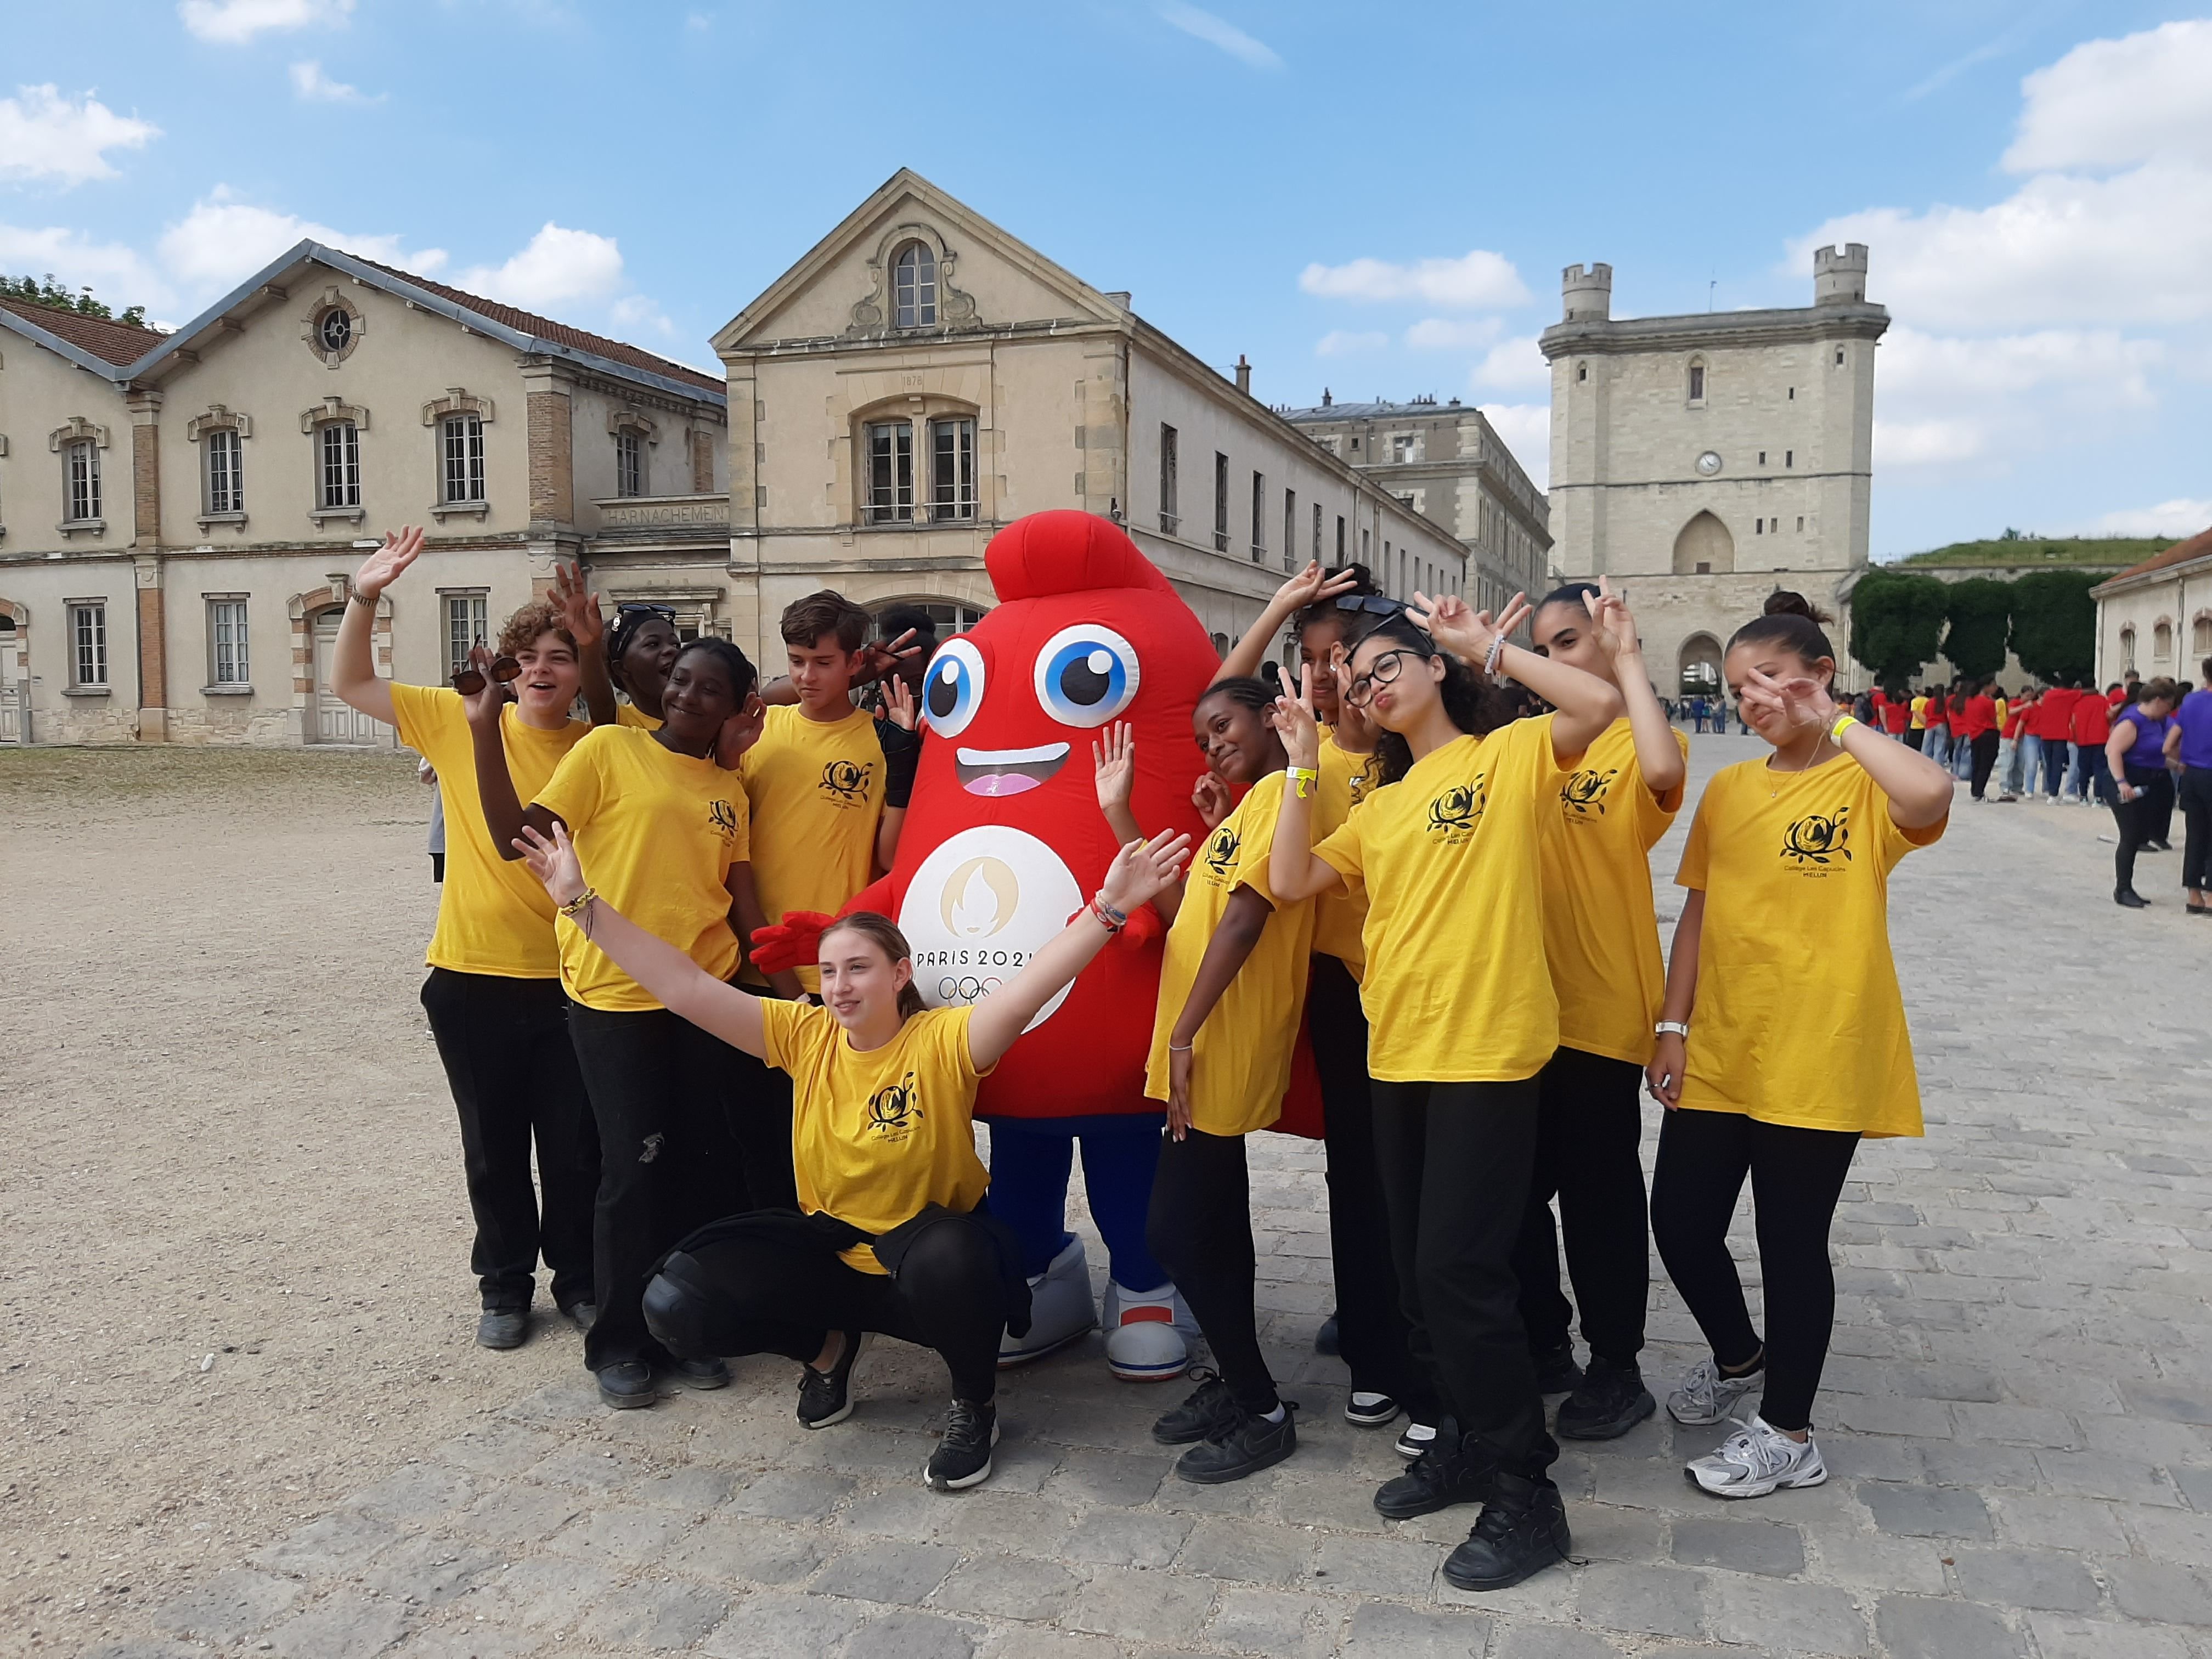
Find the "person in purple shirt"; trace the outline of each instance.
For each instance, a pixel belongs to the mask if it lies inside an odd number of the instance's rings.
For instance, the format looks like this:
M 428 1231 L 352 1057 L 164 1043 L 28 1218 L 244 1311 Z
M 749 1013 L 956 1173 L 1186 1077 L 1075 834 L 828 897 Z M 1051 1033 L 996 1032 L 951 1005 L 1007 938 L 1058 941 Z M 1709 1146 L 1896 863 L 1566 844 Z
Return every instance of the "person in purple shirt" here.
M 2137 702 L 2118 711 L 2105 749 L 2112 775 L 2107 799 L 2118 829 L 2114 902 L 2126 908 L 2144 908 L 2148 902 L 2136 893 L 2131 882 L 2137 850 L 2146 844 L 2158 795 L 2171 784 L 2165 761 L 2167 733 L 2178 692 L 2172 679 L 2161 678 L 2142 684 Z
M 2178 761 L 2181 770 L 2177 789 L 2185 825 L 2182 882 L 2188 893 L 2186 907 L 2191 915 L 2212 915 L 2208 889 L 2212 889 L 2212 875 L 2208 875 L 2208 861 L 2212 861 L 2212 659 L 2209 656 L 2202 663 L 2203 684 L 2182 699 L 2165 737 L 2164 754 L 2169 761 Z

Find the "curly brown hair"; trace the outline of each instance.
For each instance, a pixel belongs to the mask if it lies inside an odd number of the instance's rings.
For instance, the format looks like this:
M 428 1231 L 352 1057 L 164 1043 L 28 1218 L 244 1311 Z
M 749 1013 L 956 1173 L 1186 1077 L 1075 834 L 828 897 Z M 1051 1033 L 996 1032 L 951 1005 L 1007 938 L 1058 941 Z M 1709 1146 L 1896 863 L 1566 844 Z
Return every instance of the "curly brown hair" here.
M 560 607 L 550 599 L 538 599 L 519 608 L 503 623 L 496 644 L 496 654 L 512 656 L 532 646 L 546 632 L 555 633 L 573 651 L 577 650 L 576 641 L 565 624 Z

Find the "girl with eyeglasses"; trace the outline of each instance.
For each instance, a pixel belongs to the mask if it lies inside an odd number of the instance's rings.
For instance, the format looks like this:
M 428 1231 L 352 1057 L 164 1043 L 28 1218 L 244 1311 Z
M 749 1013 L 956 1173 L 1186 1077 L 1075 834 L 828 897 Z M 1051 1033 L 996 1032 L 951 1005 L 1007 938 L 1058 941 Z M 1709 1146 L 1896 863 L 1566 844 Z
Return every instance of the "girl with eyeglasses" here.
M 1535 1164 L 1540 1071 L 1559 1044 L 1558 1004 L 1540 957 L 1543 924 L 1540 840 L 1568 768 L 1622 713 L 1620 694 L 1602 680 L 1510 643 L 1528 609 L 1519 597 L 1496 620 L 1455 599 L 1416 596 L 1413 611 L 1382 621 L 1353 647 L 1343 699 L 1373 719 L 1383 781 L 1335 832 L 1313 845 L 1311 798 L 1286 787 L 1270 858 L 1270 881 L 1281 903 L 1358 885 L 1369 900 L 1363 934 L 1376 1147 L 1393 1249 L 1418 1356 L 1428 1363 L 1448 1417 L 1431 1447 L 1375 1496 L 1377 1511 L 1397 1519 L 1480 1499 L 1481 1519 L 1443 1567 L 1449 1582 L 1468 1589 L 1504 1589 L 1565 1556 L 1571 1541 L 1562 1500 L 1547 1472 L 1555 1455 L 1519 1310 L 1512 1261 Z M 1552 722 L 1504 722 L 1478 677 L 1458 657 L 1508 674 L 1556 706 Z M 1317 769 L 1320 746 L 1310 683 L 1306 695 L 1276 705 L 1292 780 Z
M 454 690 L 405 684 L 378 677 L 372 657 L 374 616 L 386 591 L 420 557 L 425 532 L 414 526 L 392 534 L 356 572 L 337 640 L 330 679 L 333 693 L 361 713 L 391 725 L 434 772 L 446 830 L 441 891 L 421 997 L 458 1111 L 474 1234 L 471 1258 L 482 1302 L 477 1340 L 486 1348 L 514 1349 L 527 1340 L 537 1265 L 542 1255 L 556 1304 L 580 1326 L 592 1319 L 592 1209 L 600 1161 L 589 1104 L 568 1038 L 551 907 L 539 885 L 500 858 L 477 799 L 472 741 L 461 695 Z M 506 619 L 497 642 L 502 678 L 489 683 L 495 738 L 507 768 L 535 791 L 592 728 L 568 717 L 580 680 L 579 645 L 555 603 L 533 600 Z

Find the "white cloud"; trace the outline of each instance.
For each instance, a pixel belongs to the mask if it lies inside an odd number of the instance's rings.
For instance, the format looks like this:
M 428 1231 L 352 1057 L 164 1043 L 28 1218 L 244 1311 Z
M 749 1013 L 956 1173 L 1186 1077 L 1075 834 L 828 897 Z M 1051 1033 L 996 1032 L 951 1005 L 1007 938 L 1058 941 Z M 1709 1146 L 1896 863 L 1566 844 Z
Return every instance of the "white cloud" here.
M 227 187 L 220 186 L 161 234 L 156 247 L 161 264 L 180 290 L 202 301 L 215 298 L 304 238 L 422 275 L 433 274 L 446 264 L 447 253 L 438 249 L 407 250 L 400 235 L 350 233 L 238 200 Z
M 610 320 L 617 329 L 627 331 L 648 330 L 665 338 L 672 339 L 676 333 L 675 326 L 655 301 L 642 295 L 629 295 L 615 301 L 609 310 Z
M 296 96 L 309 101 L 363 105 L 382 102 L 385 94 L 366 95 L 355 86 L 328 78 L 317 59 L 293 63 L 289 67 L 289 75 Z
M 1254 69 L 1280 70 L 1285 67 L 1282 58 L 1267 46 L 1216 15 L 1178 0 L 1164 0 L 1156 7 L 1156 15 L 1170 27 L 1215 46 Z
M 92 179 L 117 176 L 105 153 L 111 149 L 138 149 L 160 133 L 153 124 L 116 114 L 88 92 L 75 100 L 63 97 L 55 83 L 18 87 L 19 97 L 0 99 L 0 179 L 54 179 L 65 188 Z
M 618 294 L 623 281 L 623 262 L 616 240 L 586 231 L 565 228 L 548 221 L 525 247 L 498 267 L 472 267 L 456 279 L 459 287 L 523 307 L 539 310 L 580 301 L 606 300 Z
M 2106 330 L 2052 330 L 1986 338 L 1936 336 L 1899 324 L 1886 337 L 1879 361 L 1874 445 L 1876 467 L 1935 467 L 1973 463 L 1984 471 L 2073 440 L 2085 419 L 2112 418 L 2150 410 L 2157 403 L 2152 376 L 2166 356 L 2164 343 Z
M 1330 331 L 1316 343 L 1315 353 L 1317 356 L 1330 357 L 1370 354 L 1388 346 L 1390 337 L 1386 332 L 1376 331 Z
M 1548 455 L 1552 415 L 1548 403 L 1516 404 L 1487 404 L 1478 406 L 1537 489 L 1548 489 Z
M 2126 167 L 2164 156 L 2185 155 L 2212 163 L 2212 18 L 2176 21 L 2121 39 L 2094 40 L 2075 47 L 2055 64 L 2029 75 L 2021 84 L 2026 105 L 2016 138 L 2002 161 L 2015 173 L 2081 167 Z
M 58 227 L 33 228 L 0 224 L 0 271 L 19 275 L 54 275 L 61 284 L 72 289 L 92 286 L 98 297 L 118 310 L 135 303 L 165 308 L 174 304 L 173 289 L 137 251 L 122 244 L 94 242 L 76 230 Z
M 234 45 L 247 43 L 262 33 L 291 31 L 319 23 L 342 24 L 354 9 L 355 0 L 181 0 L 177 11 L 185 28 L 197 38 L 214 44 Z
M 2094 522 L 2094 530 L 2100 533 L 2147 537 L 2172 537 L 2177 541 L 2198 533 L 2212 524 L 2212 499 L 2179 498 L 2146 507 L 2118 510 L 2104 514 Z
M 1512 307 L 1528 302 L 1530 297 L 1511 263 L 1497 252 L 1476 249 L 1457 258 L 1430 258 L 1405 264 L 1363 257 L 1337 267 L 1310 263 L 1300 275 L 1299 286 L 1304 292 L 1322 297 L 1369 301 L 1416 300 L 1437 306 L 1465 309 Z
M 1458 321 L 1431 318 L 1416 322 L 1407 330 L 1403 343 L 1411 350 L 1451 350 L 1487 348 L 1497 341 L 1504 328 L 1503 319 L 1491 317 Z
M 1510 338 L 1494 346 L 1473 372 L 1472 380 L 1474 385 L 1508 390 L 1547 387 L 1551 384 L 1551 370 L 1534 337 Z

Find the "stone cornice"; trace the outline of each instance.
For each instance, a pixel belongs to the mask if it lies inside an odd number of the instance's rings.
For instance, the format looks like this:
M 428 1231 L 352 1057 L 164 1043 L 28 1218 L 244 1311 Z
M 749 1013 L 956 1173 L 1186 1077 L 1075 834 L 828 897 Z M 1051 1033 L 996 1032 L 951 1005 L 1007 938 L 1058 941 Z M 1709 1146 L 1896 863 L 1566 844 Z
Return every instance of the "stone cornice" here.
M 1759 310 L 1622 319 L 1580 320 L 1554 324 L 1540 334 L 1538 343 L 1548 362 L 1564 356 L 1629 354 L 1668 349 L 1724 349 L 1825 342 L 1839 339 L 1879 339 L 1891 323 L 1886 308 L 1877 305 Z

